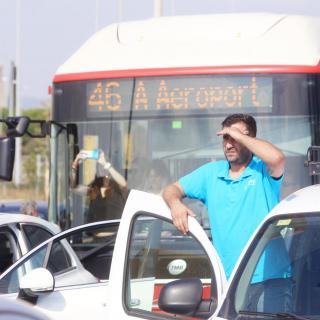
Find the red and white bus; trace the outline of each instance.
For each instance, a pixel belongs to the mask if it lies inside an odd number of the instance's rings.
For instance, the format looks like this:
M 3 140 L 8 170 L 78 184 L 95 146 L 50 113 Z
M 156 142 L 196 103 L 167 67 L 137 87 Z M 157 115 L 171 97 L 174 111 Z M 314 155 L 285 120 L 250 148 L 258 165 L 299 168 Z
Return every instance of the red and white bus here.
M 207 162 L 224 158 L 220 138 L 215 135 L 227 114 L 244 112 L 254 115 L 258 126 L 258 137 L 270 141 L 283 150 L 287 158 L 282 197 L 292 191 L 316 182 L 316 177 L 311 178 L 304 164 L 307 150 L 310 145 L 319 145 L 320 93 L 320 19 L 313 17 L 260 13 L 197 16 L 165 17 L 110 25 L 96 33 L 64 63 L 58 69 L 53 80 L 53 101 L 51 138 L 50 218 L 65 227 L 81 224 L 87 221 L 88 203 L 87 195 L 72 188 L 70 182 L 71 166 L 78 150 L 103 149 L 107 159 L 126 179 L 128 187 L 158 193 L 163 186 Z M 97 173 L 95 160 L 83 161 L 79 173 L 79 185 L 88 185 Z M 198 203 L 191 203 L 203 225 L 208 226 L 205 207 Z

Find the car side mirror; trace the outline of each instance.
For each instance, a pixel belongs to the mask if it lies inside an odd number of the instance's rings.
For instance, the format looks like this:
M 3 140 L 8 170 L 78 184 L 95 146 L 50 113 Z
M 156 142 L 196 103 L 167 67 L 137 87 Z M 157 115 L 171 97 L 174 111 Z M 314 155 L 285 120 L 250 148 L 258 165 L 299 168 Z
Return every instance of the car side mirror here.
M 212 299 L 202 299 L 202 290 L 203 292 L 202 282 L 197 278 L 191 278 L 189 279 L 184 279 L 176 280 L 166 284 L 161 290 L 160 292 L 158 304 L 160 309 L 166 312 L 173 314 L 183 315 L 190 316 L 194 316 L 200 318 L 208 318 L 215 310 L 218 304 Z
M 32 270 L 23 276 L 20 282 L 20 289 L 19 293 L 18 298 L 34 303 L 39 295 L 50 292 L 54 291 L 54 278 L 50 271 L 44 268 L 37 268 Z
M 11 137 L 8 137 L 4 138 L 0 138 L 0 179 L 7 181 L 11 181 L 12 179 L 14 163 L 15 153 L 15 139 Z

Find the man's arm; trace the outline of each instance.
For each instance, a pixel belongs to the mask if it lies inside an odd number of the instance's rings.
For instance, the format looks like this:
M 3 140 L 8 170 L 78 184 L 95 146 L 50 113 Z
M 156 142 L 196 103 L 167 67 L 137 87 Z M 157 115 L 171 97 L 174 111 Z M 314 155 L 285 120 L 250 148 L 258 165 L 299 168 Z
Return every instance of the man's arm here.
M 171 210 L 171 213 L 173 220 L 174 225 L 184 234 L 185 234 L 189 231 L 188 226 L 188 215 L 195 217 L 196 215 L 186 206 L 182 203 L 182 199 L 185 195 L 183 189 L 178 181 L 169 185 L 164 189 L 163 193 L 163 197 L 167 204 Z
M 244 143 L 242 142 L 250 151 L 263 161 L 267 165 L 270 176 L 275 177 L 273 178 L 278 178 L 282 176 L 284 172 L 285 162 L 285 157 L 282 151 L 276 147 L 272 144 L 264 140 L 259 139 L 246 136 L 244 139 Z
M 253 137 L 241 132 L 238 128 L 226 127 L 217 133 L 219 135 L 223 135 L 227 134 L 231 136 L 235 140 L 244 146 L 248 149 L 259 158 L 267 165 L 269 173 L 272 177 L 277 178 L 281 177 L 283 175 L 285 163 L 285 157 L 282 151 L 272 144 L 270 142 Z

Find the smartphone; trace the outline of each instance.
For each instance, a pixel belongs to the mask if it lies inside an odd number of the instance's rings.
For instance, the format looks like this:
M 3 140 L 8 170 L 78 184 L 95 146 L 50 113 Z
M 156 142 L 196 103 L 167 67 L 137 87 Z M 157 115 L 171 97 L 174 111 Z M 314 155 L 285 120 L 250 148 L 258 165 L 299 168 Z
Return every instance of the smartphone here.
M 83 154 L 85 159 L 92 159 L 97 160 L 99 159 L 99 155 L 100 153 L 99 149 L 96 149 L 92 150 L 82 150 L 79 152 Z

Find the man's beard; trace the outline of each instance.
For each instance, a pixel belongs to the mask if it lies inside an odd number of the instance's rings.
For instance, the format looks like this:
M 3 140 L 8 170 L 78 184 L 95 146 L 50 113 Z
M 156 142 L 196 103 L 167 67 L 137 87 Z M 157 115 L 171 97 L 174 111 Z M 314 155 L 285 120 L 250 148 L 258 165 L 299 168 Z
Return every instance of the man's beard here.
M 250 162 L 252 157 L 252 153 L 247 149 L 243 149 L 239 152 L 237 152 L 237 156 L 235 157 L 228 158 L 227 154 L 225 152 L 225 156 L 229 163 L 232 164 L 238 165 L 242 165 L 246 164 Z

